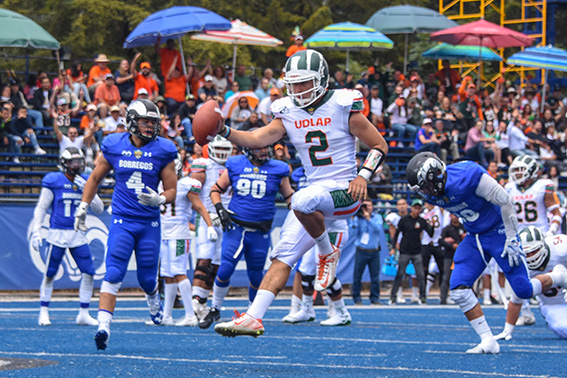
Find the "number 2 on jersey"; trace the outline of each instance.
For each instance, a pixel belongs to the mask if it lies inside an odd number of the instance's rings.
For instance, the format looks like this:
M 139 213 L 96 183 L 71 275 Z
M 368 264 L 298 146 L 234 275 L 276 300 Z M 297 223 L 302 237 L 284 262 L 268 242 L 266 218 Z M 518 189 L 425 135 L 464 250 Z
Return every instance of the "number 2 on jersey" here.
M 319 159 L 315 156 L 317 152 L 323 152 L 327 150 L 329 146 L 326 135 L 323 131 L 319 130 L 315 130 L 307 133 L 305 137 L 307 143 L 312 143 L 314 139 L 319 139 L 319 145 L 314 145 L 309 148 L 309 155 L 313 166 L 323 166 L 333 164 L 332 158 L 330 157 Z

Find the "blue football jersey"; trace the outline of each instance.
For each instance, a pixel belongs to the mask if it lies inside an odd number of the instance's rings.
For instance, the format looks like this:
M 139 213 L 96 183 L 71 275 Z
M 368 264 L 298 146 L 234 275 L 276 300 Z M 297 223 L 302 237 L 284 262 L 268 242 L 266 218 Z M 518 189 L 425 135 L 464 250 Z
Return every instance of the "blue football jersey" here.
M 482 175 L 488 173 L 481 166 L 474 162 L 470 161 L 464 161 L 447 166 L 447 180 L 444 193 L 442 197 L 432 197 L 427 201 L 445 209 L 461 218 L 464 226 L 467 231 L 471 233 L 482 233 L 493 229 L 502 224 L 502 219 L 500 207 L 489 202 L 487 200 L 476 195 L 476 190 Z
M 63 172 L 51 172 L 44 176 L 42 183 L 43 187 L 51 190 L 54 196 L 51 209 L 50 228 L 55 229 L 74 229 L 74 213 L 81 201 L 82 195 L 82 190 L 74 183 L 67 178 Z M 80 175 L 87 181 L 88 175 Z
M 228 158 L 226 165 L 233 190 L 233 195 L 228 208 L 235 213 L 234 218 L 248 222 L 272 221 L 276 210 L 275 202 L 275 198 L 279 190 L 282 178 L 289 176 L 290 170 L 289 165 L 282 161 L 271 159 L 267 162 L 259 167 L 252 164 L 246 156 L 240 155 Z
M 177 157 L 177 149 L 172 141 L 159 137 L 139 149 L 130 142 L 130 133 L 118 133 L 110 134 L 104 138 L 101 149 L 105 158 L 114 169 L 116 182 L 112 199 L 113 214 L 136 218 L 160 218 L 160 212 L 159 207 L 150 207 L 139 204 L 137 196 L 141 193 L 147 193 L 146 186 L 157 192 L 162 169 Z

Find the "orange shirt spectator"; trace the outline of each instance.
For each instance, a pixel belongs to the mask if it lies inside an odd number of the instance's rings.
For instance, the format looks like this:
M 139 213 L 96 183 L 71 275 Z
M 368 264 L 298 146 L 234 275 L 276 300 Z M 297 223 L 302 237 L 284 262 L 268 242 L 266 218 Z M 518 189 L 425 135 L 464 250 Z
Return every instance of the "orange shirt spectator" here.
M 112 71 L 106 66 L 110 62 L 105 54 L 99 54 L 94 63 L 98 63 L 92 67 L 89 72 L 89 77 L 87 83 L 87 87 L 89 87 L 96 83 L 104 81 L 105 76 Z
M 151 77 L 150 72 L 151 67 L 150 63 L 146 62 L 142 62 L 140 65 L 141 73 L 137 72 L 134 80 L 135 84 L 135 89 L 134 100 L 137 98 L 139 89 L 144 88 L 147 90 L 150 95 L 150 100 L 154 101 L 153 100 L 158 95 L 159 89 L 156 81 Z
M 105 103 L 110 106 L 117 105 L 121 99 L 119 91 L 117 87 L 114 83 L 114 77 L 111 73 L 106 75 L 104 84 L 98 86 L 95 92 L 95 104 L 98 105 L 101 103 Z
M 186 85 L 187 81 L 185 76 L 182 75 L 178 77 L 174 77 L 165 80 L 165 91 L 164 98 L 171 98 L 178 102 L 184 102 L 186 94 Z
M 301 35 L 297 35 L 294 41 L 294 45 L 291 45 L 288 49 L 286 53 L 286 57 L 289 57 L 299 51 L 306 50 L 306 48 L 303 44 L 303 38 Z
M 158 39 L 158 42 L 155 47 L 158 54 L 159 54 L 161 62 L 160 67 L 162 76 L 165 78 L 168 72 L 176 57 L 177 57 L 176 67 L 182 72 L 181 59 L 180 52 L 175 49 L 175 42 L 171 39 L 166 40 L 166 48 L 160 48 L 160 39 Z

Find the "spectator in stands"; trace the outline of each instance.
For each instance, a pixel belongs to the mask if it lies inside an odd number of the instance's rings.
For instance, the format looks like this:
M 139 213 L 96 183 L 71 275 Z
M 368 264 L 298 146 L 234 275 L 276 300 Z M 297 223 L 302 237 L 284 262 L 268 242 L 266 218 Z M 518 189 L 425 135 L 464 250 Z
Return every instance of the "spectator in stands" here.
M 171 114 L 177 112 L 179 108 L 185 100 L 187 89 L 187 85 L 193 73 L 194 66 L 190 66 L 189 71 L 187 75 L 183 75 L 177 66 L 177 55 L 173 61 L 165 78 L 165 93 L 164 95 L 168 110 Z
M 137 53 L 134 57 L 131 63 L 126 59 L 121 60 L 118 70 L 114 73 L 115 79 L 115 83 L 119 91 L 121 100 L 126 104 L 128 104 L 133 100 L 135 93 L 135 88 L 134 75 L 132 67 L 136 67 L 137 61 L 141 55 L 141 53 Z
M 436 134 L 433 128 L 432 120 L 429 118 L 424 118 L 422 126 L 418 131 L 415 141 L 415 151 L 420 152 L 429 151 L 434 153 L 441 158 L 440 140 L 436 138 Z
M 496 131 L 496 137 L 495 142 L 500 151 L 501 157 L 501 165 L 509 165 L 513 162 L 513 157 L 511 152 L 509 148 L 509 132 L 508 123 L 505 121 L 500 121 L 498 129 Z
M 261 101 L 265 98 L 269 97 L 270 96 L 269 83 L 268 79 L 262 78 L 260 81 L 258 88 L 254 91 L 255 94 L 258 98 L 260 102 Z
M 43 125 L 51 125 L 52 121 L 50 111 L 50 100 L 52 96 L 51 83 L 48 77 L 46 76 L 41 79 L 41 87 L 35 91 L 33 99 L 33 103 L 34 109 L 41 112 L 43 117 Z
M 512 113 L 512 119 L 508 125 L 508 138 L 509 148 L 513 156 L 528 154 L 533 156 L 537 156 L 537 153 L 531 151 L 526 148 L 528 143 L 536 143 L 523 133 L 523 131 L 518 127 L 517 122 L 518 124 L 519 110 L 515 108 Z
M 524 97 L 521 100 L 521 107 L 524 109 L 526 105 L 530 105 L 530 109 L 539 109 L 540 104 L 537 96 L 535 96 L 537 92 L 536 87 L 532 84 L 528 84 L 525 89 L 524 93 Z
M 75 108 L 71 109 L 70 108 L 66 98 L 64 97 L 57 98 L 57 94 L 54 92 L 50 101 L 51 111 L 51 115 L 54 120 L 53 125 L 57 124 L 64 134 L 66 133 L 71 124 L 71 118 L 78 114 L 79 108 L 78 104 L 76 104 Z M 55 105 L 55 101 L 58 103 Z
M 125 129 L 126 123 L 125 118 L 121 116 L 121 110 L 119 106 L 115 105 L 110 108 L 110 115 L 104 119 L 104 125 L 103 136 L 105 137 L 110 134 L 117 133 L 122 133 L 128 131 Z
M 380 124 L 383 129 L 384 117 L 384 105 L 383 101 L 379 96 L 379 87 L 376 85 L 372 85 L 370 92 L 370 99 L 369 103 L 370 111 L 370 119 L 374 126 L 379 127 Z
M 107 66 L 110 61 L 105 54 L 99 54 L 95 60 L 95 65 L 90 69 L 87 84 L 88 89 L 91 95 L 91 98 L 94 97 L 94 94 L 97 87 L 104 83 L 107 74 L 112 74 L 111 70 Z
M 239 83 L 236 81 L 232 81 L 229 88 L 226 92 L 224 96 L 224 99 L 225 101 L 233 95 L 239 92 L 240 90 Z
M 493 98 L 490 96 L 485 96 L 483 102 L 483 113 L 484 119 L 486 122 L 491 121 L 497 122 L 497 114 L 498 110 L 496 106 L 495 106 L 493 102 Z
M 121 100 L 120 94 L 118 88 L 115 84 L 115 79 L 113 74 L 109 72 L 105 77 L 104 85 L 99 85 L 95 92 L 95 104 L 102 119 L 108 117 L 109 108 L 119 104 Z
M 94 133 L 94 129 L 88 129 L 84 136 L 80 136 L 76 127 L 70 126 L 68 130 L 68 135 L 64 135 L 61 131 L 59 127 L 57 121 L 54 124 L 54 129 L 59 146 L 59 155 L 60 157 L 67 147 L 75 147 L 81 149 L 86 141 L 88 141 L 93 138 Z
M 245 130 L 249 130 L 252 128 L 257 128 L 265 126 L 265 124 L 259 117 L 258 113 L 254 111 L 250 115 L 248 119 L 244 122 L 240 130 L 247 131 Z
M 197 65 L 193 62 L 191 57 L 187 57 L 187 65 L 189 68 L 188 74 L 192 72 L 190 83 L 190 90 L 193 95 L 198 99 L 198 89 L 204 86 L 204 78 L 207 74 L 212 76 L 212 67 L 210 59 L 207 59 L 206 65 L 202 70 L 198 70 Z
M 424 117 L 423 116 L 423 111 L 418 99 L 414 96 L 416 91 L 412 90 L 410 93 L 413 95 L 407 99 L 408 108 L 407 108 L 409 116 L 407 123 L 414 126 L 418 128 L 422 125 Z
M 24 94 L 26 97 L 27 101 L 32 101 L 34 97 L 35 91 L 41 86 L 38 86 L 38 78 L 39 77 L 34 74 L 30 74 L 27 82 L 25 87 L 24 88 Z
M 345 73 L 341 70 L 337 70 L 334 75 L 334 89 L 353 89 L 354 87 L 353 74 L 351 73 L 346 73 L 346 76 Z
M 472 83 L 468 83 L 465 79 L 465 83 L 459 89 L 459 111 L 464 117 L 458 121 L 464 124 L 465 130 L 470 130 L 475 124 L 477 120 L 483 120 L 483 117 L 481 103 L 479 98 L 476 94 L 476 85 Z M 466 85 L 466 90 L 462 88 Z
M 225 93 L 228 88 L 228 82 L 226 78 L 226 73 L 224 67 L 219 65 L 220 66 L 216 66 L 213 70 L 213 84 L 217 91 L 218 95 L 222 97 L 224 100 L 224 97 Z
M 238 100 L 238 104 L 233 110 L 230 117 L 231 123 L 231 127 L 239 130 L 252 113 L 254 111 L 249 104 L 248 98 L 241 96 Z
M 443 275 L 441 281 L 440 304 L 447 304 L 449 285 L 452 270 L 454 254 L 460 242 L 462 241 L 466 234 L 464 226 L 460 223 L 459 219 L 456 215 L 452 214 L 450 216 L 450 224 L 443 229 L 439 243 L 444 249 Z
M 189 140 L 193 140 L 192 127 L 192 122 L 195 114 L 197 110 L 195 96 L 192 94 L 188 94 L 185 99 L 184 104 L 179 108 L 179 113 L 181 120 L 181 124 L 183 125 L 186 135 Z
M 450 64 L 448 60 L 443 60 L 442 62 L 443 68 L 436 73 L 435 72 L 435 76 L 441 83 L 445 88 L 445 92 L 448 97 L 457 92 L 457 84 L 462 80 L 457 70 L 450 67 Z
M 272 113 L 270 109 L 272 103 L 276 100 L 281 97 L 280 94 L 280 90 L 273 86 L 270 90 L 270 96 L 265 98 L 258 103 L 257 111 L 264 125 L 268 124 L 273 118 Z
M 203 87 L 199 88 L 198 92 L 198 96 L 199 100 L 197 104 L 205 102 L 208 96 L 210 96 L 218 102 L 221 103 L 223 102 L 223 99 L 219 96 L 217 91 L 214 86 L 213 79 L 213 75 L 206 75 L 204 79 L 205 83 Z
M 7 84 L 8 85 L 2 85 L 0 91 L 0 103 L 4 104 L 5 106 L 14 107 L 14 105 L 11 101 L 11 86 Z
M 151 76 L 151 67 L 150 63 L 146 61 L 140 64 L 140 72 L 139 72 L 133 68 L 134 79 L 135 83 L 135 93 L 134 100 L 137 99 L 138 91 L 143 88 L 148 92 L 149 100 L 154 101 L 159 94 L 159 88 L 157 82 Z
M 407 133 L 407 138 L 413 142 L 418 131 L 418 127 L 407 123 L 410 115 L 408 109 L 405 98 L 401 95 L 400 95 L 397 100 L 390 105 L 387 110 L 391 115 L 390 123 L 392 129 L 396 134 L 397 139 L 399 148 L 404 146 L 402 140 Z
M 413 97 L 417 97 L 420 101 L 425 99 L 424 92 L 425 94 L 425 86 L 423 85 L 421 77 L 416 74 L 410 77 L 410 86 L 404 89 L 402 93 L 406 98 Z
M 303 35 L 299 34 L 295 36 L 294 40 L 294 44 L 289 47 L 286 52 L 286 57 L 288 58 L 292 56 L 294 54 L 299 51 L 305 50 L 306 48 L 303 44 L 304 40 Z
M 496 161 L 497 165 L 503 165 L 501 155 L 501 151 L 497 143 L 496 143 L 499 137 L 498 133 L 494 127 L 494 121 L 486 121 L 484 127 L 482 131 L 483 137 L 486 138 L 485 147 L 492 150 L 494 157 L 495 162 Z
M 551 110 L 554 115 L 555 115 L 559 114 L 560 108 L 564 107 L 562 100 L 561 86 L 558 83 L 554 85 L 552 90 L 549 96 L 547 96 L 545 102 L 545 106 Z
M 91 99 L 86 82 L 88 77 L 82 70 L 82 63 L 79 61 L 74 61 L 70 69 L 67 70 L 67 74 L 72 87 L 75 94 L 78 98 L 82 89 L 84 94 L 84 98 L 87 103 L 91 103 Z
M 33 125 L 27 116 L 28 112 L 26 107 L 20 107 L 17 112 L 17 118 L 12 120 L 10 123 L 12 137 L 14 141 L 15 152 L 19 154 L 21 153 L 21 148 L 24 144 L 31 144 L 36 155 L 45 155 L 47 152 L 40 147 L 33 129 Z
M 263 78 L 267 79 L 269 84 L 268 85 L 270 89 L 276 87 L 274 88 L 282 89 L 278 86 L 278 82 L 276 78 L 274 78 L 274 73 L 272 69 L 270 68 L 266 68 L 264 71 L 264 73 Z
M 374 212 L 374 207 L 371 199 L 364 200 L 360 209 L 354 217 L 349 220 L 349 238 L 355 241 L 356 252 L 354 265 L 352 291 L 352 295 L 355 305 L 362 305 L 361 290 L 361 280 L 367 265 L 369 271 L 371 283 L 370 290 L 370 298 L 371 304 L 381 304 L 379 300 L 380 296 L 380 269 L 381 251 L 386 251 L 387 247 L 386 238 L 383 225 L 384 221 L 381 215 Z
M 59 96 L 64 96 L 70 104 L 74 104 L 78 102 L 78 96 L 75 95 L 72 85 L 72 83 L 66 70 L 62 69 L 59 73 L 59 76 L 53 80 L 53 88 L 59 88 Z M 81 102 L 80 107 L 82 110 L 83 105 Z M 84 97 L 84 92 L 81 98 L 82 100 Z
M 235 74 L 234 81 L 238 82 L 240 90 L 243 91 L 253 90 L 252 85 L 252 81 L 249 76 L 246 75 L 246 66 L 241 64 L 238 67 Z
M 80 134 L 84 134 L 88 129 L 94 129 L 100 122 L 100 126 L 96 132 L 95 131 L 94 137 L 99 144 L 101 143 L 103 138 L 103 134 L 101 129 L 104 124 L 104 121 L 100 120 L 96 113 L 96 107 L 93 103 L 86 106 L 86 113 L 82 116 L 80 124 Z
M 148 91 L 144 88 L 140 88 L 136 93 L 138 97 L 138 98 L 143 99 L 149 99 L 149 95 Z
M 156 53 L 160 56 L 161 66 L 160 64 L 161 72 L 161 76 L 165 79 L 173 63 L 181 73 L 182 71 L 182 59 L 181 55 L 179 51 L 175 49 L 175 43 L 173 39 L 167 39 L 165 48 L 160 48 L 161 41 L 161 37 L 158 37 L 155 47 Z
M 28 103 L 24 94 L 20 89 L 20 86 L 18 81 L 14 79 L 10 79 L 11 93 L 11 101 L 14 106 L 16 110 L 23 107 L 27 108 L 28 116 L 33 122 L 36 128 L 44 128 L 43 117 L 41 112 L 30 108 Z
M 0 139 L 1 145 L 7 147 L 9 153 L 15 153 L 16 151 L 15 140 L 12 134 L 11 128 L 12 116 L 12 112 L 9 107 L 3 106 L 0 111 Z M 16 155 L 13 159 L 13 162 L 18 164 L 20 163 L 19 159 Z
M 477 162 L 485 168 L 487 167 L 489 161 L 492 161 L 494 158 L 494 154 L 492 150 L 486 148 L 486 142 L 494 142 L 494 138 L 488 138 L 484 137 L 482 133 L 483 125 L 483 121 L 478 120 L 475 124 L 475 126 L 470 129 L 467 135 L 467 139 L 465 147 L 466 158 L 473 160 Z
M 94 169 L 98 159 L 101 154 L 100 146 L 94 138 L 90 138 L 85 141 L 83 145 L 82 150 L 85 156 L 85 169 L 84 174 L 90 174 Z
M 431 109 L 437 98 L 437 96 L 439 92 L 439 86 L 437 83 L 437 81 L 434 73 L 430 73 L 427 78 L 427 82 L 424 84 L 425 88 L 425 98 L 427 99 L 427 103 L 425 104 L 426 108 Z
M 559 178 L 560 176 L 558 167 L 555 165 L 551 165 L 544 177 L 552 181 L 556 190 L 559 188 Z
M 440 157 L 447 165 L 448 152 L 451 152 L 452 161 L 456 161 L 460 158 L 459 147 L 457 143 L 458 139 L 458 131 L 455 129 L 446 128 L 445 124 L 442 119 L 436 119 L 435 122 L 435 132 L 436 136 L 440 143 Z
M 181 131 L 178 126 L 180 125 L 175 122 L 171 122 L 169 116 L 165 115 L 166 116 L 162 116 L 161 123 L 162 131 L 165 138 L 169 139 L 180 149 L 184 149 L 184 143 L 183 139 L 181 135 Z
M 551 109 L 550 108 L 546 108 L 541 119 L 543 126 L 544 130 L 548 130 L 547 129 L 552 126 L 555 128 L 559 125 L 558 124 L 557 120 L 562 118 L 560 116 L 556 116 L 554 117 Z

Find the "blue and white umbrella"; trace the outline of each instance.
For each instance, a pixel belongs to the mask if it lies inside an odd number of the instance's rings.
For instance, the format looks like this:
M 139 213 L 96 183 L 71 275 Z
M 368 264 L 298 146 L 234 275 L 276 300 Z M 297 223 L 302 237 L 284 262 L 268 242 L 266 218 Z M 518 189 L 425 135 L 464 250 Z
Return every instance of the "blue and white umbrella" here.
M 502 58 L 492 50 L 486 47 L 460 45 L 456 46 L 445 43 L 442 43 L 430 49 L 422 54 L 422 57 L 434 59 L 450 59 L 478 60 L 480 54 L 482 61 L 502 61 Z M 482 50 L 479 52 L 479 47 Z
M 547 46 L 526 48 L 525 50 L 514 54 L 507 59 L 507 65 L 513 65 L 527 67 L 537 68 L 545 70 L 545 75 L 541 108 L 542 113 L 545 101 L 547 79 L 549 70 L 553 70 L 567 72 L 567 51 L 549 45 Z

